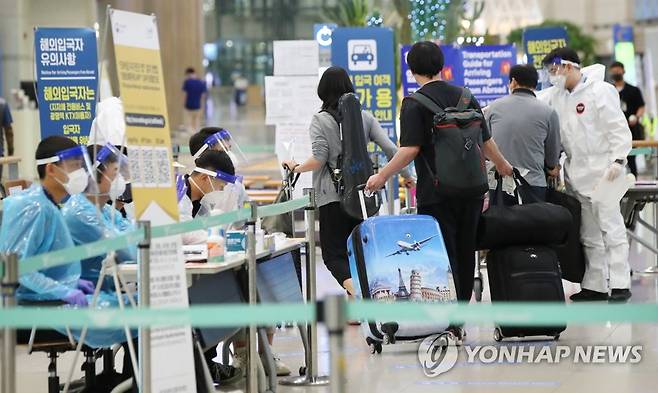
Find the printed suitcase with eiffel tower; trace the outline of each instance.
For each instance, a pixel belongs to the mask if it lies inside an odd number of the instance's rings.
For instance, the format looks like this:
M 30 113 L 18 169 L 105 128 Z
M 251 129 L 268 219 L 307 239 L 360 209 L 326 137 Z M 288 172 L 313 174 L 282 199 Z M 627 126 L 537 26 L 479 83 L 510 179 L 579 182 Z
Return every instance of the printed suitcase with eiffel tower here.
M 348 254 L 352 278 L 357 297 L 382 302 L 417 302 L 450 303 L 456 302 L 456 296 L 447 253 L 439 225 L 433 217 L 422 215 L 404 215 L 402 216 L 380 216 L 369 218 L 354 229 L 348 239 Z M 392 344 L 398 341 L 419 341 L 430 335 L 443 333 L 448 326 L 448 321 L 443 325 L 398 321 L 378 321 L 361 324 L 372 353 L 381 353 L 382 345 Z

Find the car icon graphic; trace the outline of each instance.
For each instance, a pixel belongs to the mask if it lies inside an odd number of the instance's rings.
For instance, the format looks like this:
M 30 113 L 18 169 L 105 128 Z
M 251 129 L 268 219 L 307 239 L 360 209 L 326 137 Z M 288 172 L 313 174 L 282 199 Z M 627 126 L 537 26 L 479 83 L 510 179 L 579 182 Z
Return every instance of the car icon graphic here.
M 353 52 L 351 56 L 351 59 L 355 66 L 359 62 L 367 62 L 370 66 L 374 60 L 374 56 L 371 47 L 368 45 L 357 45 L 353 47 Z

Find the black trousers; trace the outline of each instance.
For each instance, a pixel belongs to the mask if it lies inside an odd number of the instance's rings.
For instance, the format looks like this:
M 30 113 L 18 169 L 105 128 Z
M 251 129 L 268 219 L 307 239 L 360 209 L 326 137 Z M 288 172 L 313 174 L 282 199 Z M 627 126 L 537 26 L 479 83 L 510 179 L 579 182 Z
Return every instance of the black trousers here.
M 438 220 L 441 229 L 449 258 L 458 300 L 468 302 L 472 295 L 474 279 L 476 243 L 477 228 L 483 204 L 483 200 L 479 198 L 468 198 L 464 199 L 450 198 L 436 204 L 419 206 L 418 210 L 419 214 L 431 215 Z
M 363 221 L 350 216 L 342 210 L 339 202 L 332 202 L 319 208 L 320 236 L 321 248 L 323 260 L 328 269 L 340 285 L 343 286 L 343 282 L 351 277 L 349 266 L 347 251 L 347 240 L 353 229 Z

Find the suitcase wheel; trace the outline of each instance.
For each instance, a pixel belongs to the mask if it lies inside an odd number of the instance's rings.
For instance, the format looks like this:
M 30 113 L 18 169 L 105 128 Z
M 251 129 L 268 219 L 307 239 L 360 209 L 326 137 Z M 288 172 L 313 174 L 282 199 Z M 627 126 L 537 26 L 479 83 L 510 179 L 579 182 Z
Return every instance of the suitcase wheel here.
M 496 342 L 501 342 L 504 337 L 500 328 L 498 327 L 496 327 L 493 334 L 493 337 Z
M 482 278 L 478 277 L 477 276 L 474 280 L 474 284 L 473 291 L 475 296 L 475 300 L 480 303 L 482 299 L 483 289 L 483 285 Z
M 382 348 L 383 350 L 382 344 L 377 342 L 375 343 L 370 344 L 370 348 L 371 354 L 376 354 L 374 353 L 381 354 L 382 352 Z
M 376 341 L 369 337 L 368 338 L 367 336 L 366 341 L 369 346 L 371 354 L 381 354 L 382 350 L 382 343 Z

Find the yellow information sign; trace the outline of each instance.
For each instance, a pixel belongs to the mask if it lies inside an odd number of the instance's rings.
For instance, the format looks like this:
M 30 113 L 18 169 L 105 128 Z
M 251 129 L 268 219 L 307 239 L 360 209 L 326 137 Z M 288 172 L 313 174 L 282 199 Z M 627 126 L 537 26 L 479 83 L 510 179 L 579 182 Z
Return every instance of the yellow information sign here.
M 117 73 L 125 114 L 127 143 L 130 155 L 133 197 L 135 204 L 136 216 L 141 217 L 146 210 L 157 205 L 173 220 L 178 220 L 178 210 L 174 182 L 170 134 L 157 29 L 154 16 L 139 14 L 116 10 L 112 10 L 112 32 L 114 40 Z

